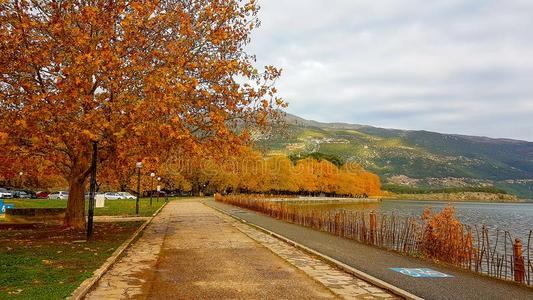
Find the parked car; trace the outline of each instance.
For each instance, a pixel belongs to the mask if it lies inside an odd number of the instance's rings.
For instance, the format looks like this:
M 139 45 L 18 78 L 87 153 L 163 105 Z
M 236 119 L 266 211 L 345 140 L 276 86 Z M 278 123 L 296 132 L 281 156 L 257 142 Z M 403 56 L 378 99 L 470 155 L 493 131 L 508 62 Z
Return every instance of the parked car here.
M 0 198 L 13 198 L 13 194 L 11 192 L 4 188 L 0 188 Z
M 50 193 L 45 191 L 40 191 L 36 193 L 36 198 L 41 199 L 48 199 L 48 197 Z
M 121 195 L 117 193 L 111 192 L 106 192 L 105 194 L 104 192 L 104 196 L 106 200 L 118 200 L 122 199 Z
M 121 197 L 121 199 L 127 199 L 127 200 L 131 199 L 135 199 L 137 198 L 133 195 L 127 192 L 118 192 L 117 195 L 118 193 Z
M 33 199 L 37 198 L 36 193 L 34 191 L 30 190 L 23 190 L 27 195 L 28 193 L 29 198 Z
M 11 191 L 13 198 L 28 199 L 32 198 L 31 197 L 31 195 L 24 191 L 16 190 L 12 191 Z
M 48 199 L 53 200 L 64 200 L 68 199 L 69 193 L 66 191 L 57 191 L 59 192 L 54 192 L 48 195 Z

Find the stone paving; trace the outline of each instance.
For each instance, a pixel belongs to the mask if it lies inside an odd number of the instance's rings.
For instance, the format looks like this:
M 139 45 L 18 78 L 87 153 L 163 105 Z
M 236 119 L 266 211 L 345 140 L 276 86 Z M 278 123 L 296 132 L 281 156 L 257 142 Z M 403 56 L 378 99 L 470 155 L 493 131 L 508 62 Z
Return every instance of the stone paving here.
M 287 261 L 294 266 L 303 271 L 312 278 L 320 282 L 337 295 L 344 299 L 398 299 L 395 295 L 391 294 L 384 290 L 343 271 L 333 267 L 319 259 L 295 247 L 265 233 L 240 222 L 226 215 L 219 213 L 221 217 L 226 219 L 241 231 Z
M 143 277 L 147 272 L 151 272 L 156 264 L 172 215 L 170 210 L 163 209 L 159 214 L 145 229 L 140 239 L 127 249 L 124 256 L 116 262 L 113 266 L 99 281 L 95 289 L 86 296 L 85 299 L 130 299 L 142 294 L 142 290 L 143 284 L 147 281 Z
M 191 202 L 175 201 L 168 204 L 146 229 L 141 238 L 130 247 L 125 254 L 101 279 L 93 290 L 87 295 L 86 299 L 330 299 L 334 298 L 355 299 L 381 299 L 394 297 L 384 291 L 335 268 L 281 241 L 237 221 L 208 207 L 197 201 Z

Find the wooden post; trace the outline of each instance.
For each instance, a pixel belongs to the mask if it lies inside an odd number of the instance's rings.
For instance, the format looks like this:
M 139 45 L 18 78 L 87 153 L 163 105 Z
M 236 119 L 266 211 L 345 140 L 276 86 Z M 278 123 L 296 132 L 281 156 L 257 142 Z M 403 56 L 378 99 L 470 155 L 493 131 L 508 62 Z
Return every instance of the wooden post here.
M 377 221 L 376 214 L 373 210 L 370 214 L 370 235 L 369 240 L 370 238 L 370 244 L 375 244 L 375 237 L 377 225 Z
M 514 279 L 516 282 L 523 283 L 524 281 L 525 270 L 524 267 L 524 258 L 522 254 L 522 243 L 520 239 L 515 239 L 515 242 L 513 246 L 514 266 Z

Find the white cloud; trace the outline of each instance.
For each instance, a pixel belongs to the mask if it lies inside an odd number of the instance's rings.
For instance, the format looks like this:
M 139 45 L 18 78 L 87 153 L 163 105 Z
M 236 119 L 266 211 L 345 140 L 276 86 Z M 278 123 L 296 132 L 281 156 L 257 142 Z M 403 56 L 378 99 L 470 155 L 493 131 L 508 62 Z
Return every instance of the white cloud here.
M 530 30 L 533 26 L 533 1 L 525 0 L 449 0 L 433 1 L 411 0 L 338 1 L 306 0 L 262 0 L 260 16 L 262 25 L 253 35 L 249 50 L 257 55 L 259 65 L 273 64 L 284 69 L 283 76 L 278 82 L 280 94 L 290 103 L 289 112 L 323 121 L 340 121 L 390 127 L 417 129 L 533 140 L 533 42 Z

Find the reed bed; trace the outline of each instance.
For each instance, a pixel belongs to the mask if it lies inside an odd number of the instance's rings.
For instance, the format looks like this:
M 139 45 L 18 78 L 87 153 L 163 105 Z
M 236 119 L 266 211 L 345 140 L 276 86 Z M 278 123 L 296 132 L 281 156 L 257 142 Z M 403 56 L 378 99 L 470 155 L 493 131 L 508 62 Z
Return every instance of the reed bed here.
M 382 213 L 346 210 L 342 209 L 328 210 L 305 208 L 279 201 L 272 201 L 272 197 L 257 195 L 233 195 L 223 196 L 216 194 L 215 200 L 259 212 L 277 219 L 333 234 L 367 244 L 409 255 L 427 258 L 447 263 L 482 274 L 501 279 L 512 280 L 531 286 L 533 285 L 533 251 L 531 251 L 533 232 L 529 231 L 529 237 L 525 243 L 517 239 L 513 239 L 509 232 L 500 230 L 492 231 L 484 226 L 468 226 L 461 223 L 455 216 L 455 209 L 450 206 L 435 215 L 427 208 L 420 218 L 400 217 L 394 214 L 387 215 Z

